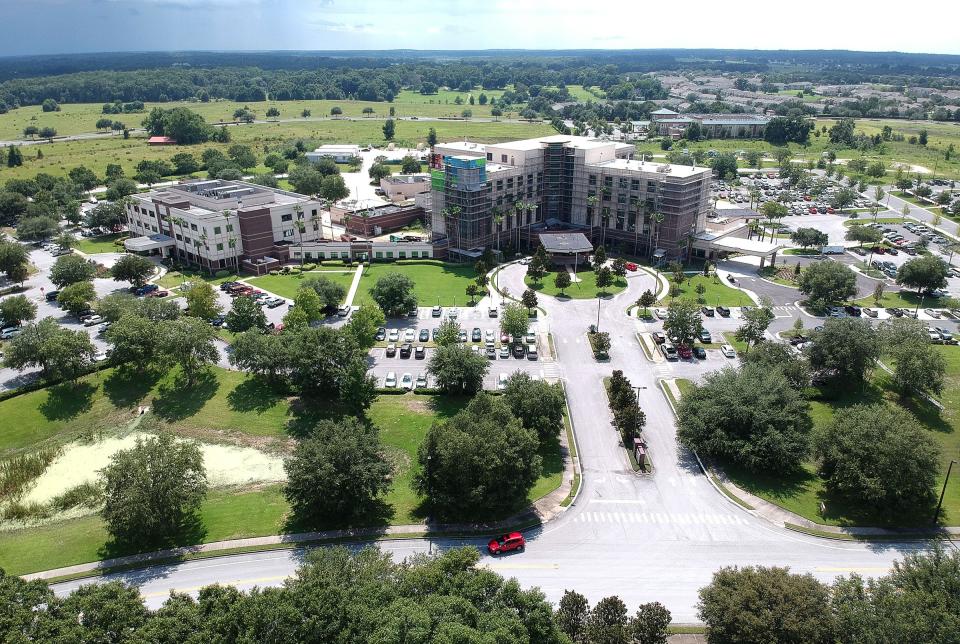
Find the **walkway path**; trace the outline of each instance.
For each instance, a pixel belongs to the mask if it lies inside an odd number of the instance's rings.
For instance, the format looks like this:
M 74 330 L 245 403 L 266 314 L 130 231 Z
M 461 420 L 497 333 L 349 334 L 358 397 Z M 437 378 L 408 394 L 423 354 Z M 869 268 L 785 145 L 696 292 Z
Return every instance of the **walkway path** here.
M 363 272 L 363 264 L 359 263 L 358 265 L 349 289 L 345 299 L 344 306 L 348 307 L 352 306 Z

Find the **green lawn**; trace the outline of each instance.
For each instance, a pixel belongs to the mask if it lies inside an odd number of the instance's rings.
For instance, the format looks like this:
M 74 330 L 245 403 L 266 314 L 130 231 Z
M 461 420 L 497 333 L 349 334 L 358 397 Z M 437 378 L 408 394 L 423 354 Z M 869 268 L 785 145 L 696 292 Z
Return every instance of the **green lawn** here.
M 450 264 L 438 261 L 425 260 L 417 263 L 374 263 L 365 267 L 353 304 L 357 305 L 373 302 L 369 291 L 380 277 L 389 273 L 398 272 L 410 277 L 414 283 L 414 291 L 421 306 L 431 306 L 439 302 L 442 306 L 466 306 L 470 300 L 465 293 L 466 286 L 473 282 L 476 275 L 473 266 L 464 264 Z M 252 284 L 283 297 L 292 298 L 305 278 L 318 273 L 307 273 L 294 276 L 288 275 L 266 276 L 247 280 Z M 349 289 L 353 277 L 352 273 L 324 272 L 325 276 Z
M 182 285 L 185 281 L 204 281 L 216 286 L 227 281 L 235 281 L 241 278 L 237 274 L 231 273 L 222 277 L 217 277 L 211 276 L 207 271 L 196 271 L 186 270 L 182 271 L 174 270 L 168 270 L 156 283 L 161 286 L 168 289 L 175 289 Z
M 684 299 L 698 301 L 701 296 L 705 305 L 712 306 L 749 306 L 754 304 L 751 298 L 743 292 L 725 285 L 718 277 L 707 277 L 699 274 L 692 276 L 688 276 L 680 287 L 679 298 Z M 697 293 L 697 284 L 702 284 L 706 289 L 702 296 Z M 671 288 L 675 285 L 671 279 Z
M 734 331 L 724 331 L 722 334 L 725 343 L 729 344 L 739 353 L 745 353 L 748 348 L 746 342 L 737 339 Z
M 921 301 L 921 297 L 914 291 L 899 290 L 885 290 L 880 306 L 884 308 L 890 307 L 903 308 L 916 308 Z M 872 295 L 856 300 L 857 305 L 872 307 L 877 306 Z M 937 298 L 925 297 L 921 308 L 936 308 L 939 306 Z M 895 289 L 899 287 L 892 287 Z
M 850 219 L 844 221 L 842 225 L 847 227 L 871 223 L 886 224 L 900 224 L 904 221 L 902 217 L 879 217 L 875 219 L 871 217 L 862 217 L 864 218 Z
M 581 281 L 573 283 L 564 290 L 563 296 L 574 299 L 585 299 L 597 297 L 603 294 L 615 294 L 625 289 L 627 285 L 626 279 L 614 276 L 614 283 L 601 292 L 596 284 L 596 274 L 588 267 L 582 267 L 577 271 L 577 276 Z M 539 293 L 556 297 L 562 297 L 554 284 L 555 272 L 547 272 L 539 283 L 535 283 L 528 275 L 524 279 L 526 285 Z
M 810 403 L 815 428 L 824 426 L 850 405 L 867 402 L 883 402 L 903 408 L 914 414 L 920 423 L 929 430 L 941 447 L 941 468 L 935 491 L 939 494 L 950 461 L 960 451 L 960 432 L 956 431 L 960 419 L 960 346 L 937 346 L 947 360 L 947 383 L 940 401 L 946 408 L 941 413 L 931 404 L 922 400 L 902 401 L 892 387 L 889 375 L 879 369 L 874 372 L 868 385 L 861 391 L 832 391 L 822 393 Z M 827 494 L 813 462 L 806 462 L 801 470 L 787 475 L 756 475 L 728 465 L 723 468 L 734 483 L 756 495 L 778 504 L 813 521 L 831 525 L 894 525 L 908 527 L 927 521 L 928 517 L 902 517 L 889 520 L 872 510 Z M 943 524 L 956 526 L 960 521 L 960 486 L 954 484 L 948 487 L 943 504 Z M 820 502 L 826 503 L 826 514 L 820 515 Z
M 120 239 L 124 239 L 128 237 L 129 233 L 117 233 L 91 238 L 80 238 L 77 242 L 75 247 L 79 251 L 88 254 L 119 252 L 123 252 L 125 248 L 121 245 L 116 245 L 114 241 Z
M 303 410 L 244 374 L 213 368 L 210 377 L 188 391 L 163 392 L 163 387 L 173 379 L 169 376 L 155 380 L 132 372 L 121 377 L 115 369 L 82 379 L 74 388 L 41 390 L 0 402 L 0 414 L 14 430 L 0 434 L 0 455 L 6 456 L 26 448 L 95 436 L 99 430 L 113 428 L 130 419 L 132 405 L 148 404 L 175 432 L 209 437 L 209 432 L 236 432 L 252 436 L 284 439 L 307 430 L 318 418 L 338 415 L 337 409 L 325 406 Z M 466 404 L 466 398 L 409 394 L 380 396 L 366 413 L 370 421 L 379 428 L 388 458 L 394 468 L 393 483 L 384 500 L 390 512 L 377 520 L 395 525 L 414 523 L 423 519 L 420 501 L 410 485 L 418 468 L 417 453 L 422 438 L 435 420 L 452 416 Z M 0 532 L 0 566 L 15 575 L 131 553 L 111 546 L 101 520 L 96 515 L 24 529 Z M 180 536 L 174 543 L 183 545 L 317 528 L 288 523 L 289 508 L 278 485 L 252 489 L 211 490 L 200 512 L 200 529 Z M 544 471 L 527 498 L 532 501 L 556 489 L 561 484 L 563 464 L 557 441 L 540 447 Z

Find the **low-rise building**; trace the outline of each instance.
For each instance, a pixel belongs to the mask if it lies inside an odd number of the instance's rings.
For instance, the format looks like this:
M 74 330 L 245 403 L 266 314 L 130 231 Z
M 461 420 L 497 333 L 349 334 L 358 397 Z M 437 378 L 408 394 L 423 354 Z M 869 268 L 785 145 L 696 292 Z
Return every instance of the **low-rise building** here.
M 330 158 L 339 163 L 348 163 L 354 158 L 360 156 L 360 148 L 356 145 L 350 145 L 330 144 L 320 146 L 313 151 L 305 153 L 305 157 L 312 163 L 317 163 L 323 158 Z
M 702 136 L 706 138 L 759 138 L 763 136 L 764 129 L 771 119 L 763 115 L 747 113 L 715 114 L 680 114 L 672 110 L 662 108 L 651 112 L 650 130 L 657 135 L 681 138 L 692 124 L 697 123 L 701 129 Z
M 353 261 L 390 261 L 402 259 L 429 259 L 435 257 L 433 244 L 428 240 L 420 241 L 350 240 L 321 240 L 308 242 L 293 248 L 289 259 L 300 262 L 302 253 L 304 261 L 311 262 L 334 259 Z
M 367 206 L 341 202 L 332 206 L 330 212 L 331 222 L 342 225 L 347 233 L 364 237 L 373 237 L 396 231 L 409 226 L 417 222 L 424 224 L 427 218 L 427 212 L 415 203 L 391 204 L 371 204 Z
M 380 186 L 383 191 L 385 196 L 392 201 L 402 201 L 415 198 L 416 195 L 430 191 L 431 187 L 429 174 L 398 174 L 380 179 Z
M 132 195 L 126 211 L 131 238 L 124 243 L 129 251 L 160 254 L 213 271 L 230 268 L 237 269 L 282 261 L 290 244 L 322 239 L 322 208 L 320 203 L 308 197 L 292 192 L 239 181 L 213 180 L 196 180 Z

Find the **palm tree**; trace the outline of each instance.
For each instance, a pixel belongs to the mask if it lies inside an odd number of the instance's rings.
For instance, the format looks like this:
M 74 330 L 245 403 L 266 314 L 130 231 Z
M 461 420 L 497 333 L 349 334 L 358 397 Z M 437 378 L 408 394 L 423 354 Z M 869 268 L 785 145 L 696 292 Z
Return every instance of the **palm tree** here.
M 516 226 L 512 227 L 517 231 L 517 245 L 516 247 L 519 252 L 520 244 L 520 236 L 519 231 L 523 224 L 521 215 L 524 210 L 524 204 L 522 200 L 518 200 L 518 201 L 514 203 L 514 210 L 516 218 Z
M 208 251 L 209 249 L 208 238 L 205 231 L 201 234 L 200 241 L 204 249 Z M 206 260 L 208 272 L 212 275 L 213 273 L 212 266 L 208 255 L 204 259 Z M 197 246 L 197 247 L 199 251 L 199 246 Z M 202 267 L 202 261 L 201 264 Z
M 321 218 L 319 214 L 314 210 L 310 218 L 310 221 L 312 225 L 313 230 L 318 232 L 317 236 L 322 238 L 322 234 L 319 235 Z
M 170 220 L 171 224 L 177 225 L 180 229 L 181 242 L 183 238 L 183 229 L 186 222 L 183 218 L 179 217 L 171 217 Z M 180 247 L 176 244 L 175 240 L 174 248 L 176 249 L 178 258 L 182 258 L 181 251 Z M 185 247 L 183 250 L 185 251 Z
M 654 211 L 651 215 L 651 220 L 653 224 L 653 229 L 649 238 L 650 243 L 649 256 L 652 258 L 654 251 L 654 247 L 659 244 L 659 227 L 664 218 L 664 215 L 658 211 Z
M 590 234 L 591 243 L 592 243 L 593 224 L 594 219 L 593 214 L 596 210 L 596 206 L 599 200 L 598 195 L 589 195 L 586 200 L 587 204 L 591 211 L 589 218 Z
M 504 222 L 504 217 L 499 207 L 495 207 L 491 210 L 493 215 L 492 220 L 496 228 L 496 234 L 497 250 L 499 254 L 500 248 L 500 236 L 503 220 Z
M 236 274 L 239 274 L 239 259 L 236 253 L 237 238 L 231 236 L 228 240 L 228 246 L 231 251 Z
M 298 238 L 298 242 L 300 249 L 300 264 L 302 269 L 305 260 L 305 256 L 303 246 L 303 235 L 306 231 L 306 227 L 305 223 L 301 220 L 297 220 L 295 223 L 295 228 L 297 232 Z
M 459 216 L 461 212 L 461 208 L 455 205 L 441 211 L 445 218 L 444 222 L 448 238 L 451 238 L 451 228 L 447 220 L 452 219 L 457 223 L 456 230 L 456 247 L 459 255 L 460 248 L 459 244 L 460 240 L 459 221 Z
M 609 208 L 605 207 L 601 207 L 601 246 L 605 246 L 605 231 L 609 225 L 610 213 Z
M 524 203 L 524 207 L 527 212 L 527 224 L 528 234 L 527 238 L 528 246 L 528 251 L 531 246 L 531 232 L 532 224 L 531 213 L 535 213 L 538 204 L 531 202 Z
M 638 255 L 638 240 L 641 224 L 646 214 L 646 202 L 642 201 L 638 198 L 633 198 L 631 202 L 634 208 L 635 219 L 634 222 L 635 242 L 634 251 L 634 256 Z

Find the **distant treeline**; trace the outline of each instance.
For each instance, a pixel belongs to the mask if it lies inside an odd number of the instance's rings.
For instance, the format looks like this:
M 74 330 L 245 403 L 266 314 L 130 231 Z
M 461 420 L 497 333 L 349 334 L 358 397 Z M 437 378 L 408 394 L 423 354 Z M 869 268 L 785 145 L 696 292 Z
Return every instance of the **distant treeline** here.
M 761 78 L 765 83 L 805 81 L 830 84 L 868 82 L 900 86 L 949 87 L 959 85 L 960 56 L 856 52 L 806 52 L 718 50 L 574 51 L 502 52 L 347 52 L 335 55 L 322 52 L 282 52 L 236 53 L 190 52 L 18 57 L 0 59 L 0 101 L 10 106 L 39 104 L 48 97 L 64 103 L 230 99 L 243 102 L 267 100 L 310 99 L 391 101 L 402 88 L 440 87 L 502 89 L 509 85 L 548 86 L 578 85 L 598 87 L 614 100 L 654 100 L 667 97 L 658 86 L 643 86 L 646 72 L 732 72 Z

